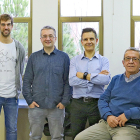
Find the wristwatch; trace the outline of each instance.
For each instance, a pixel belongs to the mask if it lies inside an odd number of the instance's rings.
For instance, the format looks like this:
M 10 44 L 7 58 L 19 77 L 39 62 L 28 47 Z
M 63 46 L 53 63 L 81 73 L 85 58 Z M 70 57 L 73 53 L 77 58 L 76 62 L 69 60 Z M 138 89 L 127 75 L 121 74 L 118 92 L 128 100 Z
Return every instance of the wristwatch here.
M 83 77 L 84 80 L 85 78 L 85 81 L 88 74 L 88 72 L 84 72 Z

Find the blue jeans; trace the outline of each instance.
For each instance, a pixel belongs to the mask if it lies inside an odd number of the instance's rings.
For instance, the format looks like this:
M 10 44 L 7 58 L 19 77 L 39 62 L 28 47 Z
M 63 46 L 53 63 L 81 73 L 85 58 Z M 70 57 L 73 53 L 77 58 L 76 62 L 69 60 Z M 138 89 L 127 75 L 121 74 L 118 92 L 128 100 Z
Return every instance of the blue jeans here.
M 6 98 L 0 97 L 0 112 L 1 114 L 1 110 L 2 106 L 3 106 L 5 118 L 6 134 L 6 140 L 17 140 L 17 125 L 18 109 L 18 101 L 15 97 L 11 98 Z
M 35 107 L 36 108 L 29 108 L 28 117 L 29 117 L 30 129 L 30 140 L 41 140 L 42 136 L 42 133 L 43 131 L 46 118 L 48 119 L 49 129 L 51 136 L 51 140 L 63 140 L 63 135 L 64 137 L 63 133 L 64 131 L 63 127 L 65 111 L 64 109 L 57 109 L 59 108 L 51 109 L 43 109 Z

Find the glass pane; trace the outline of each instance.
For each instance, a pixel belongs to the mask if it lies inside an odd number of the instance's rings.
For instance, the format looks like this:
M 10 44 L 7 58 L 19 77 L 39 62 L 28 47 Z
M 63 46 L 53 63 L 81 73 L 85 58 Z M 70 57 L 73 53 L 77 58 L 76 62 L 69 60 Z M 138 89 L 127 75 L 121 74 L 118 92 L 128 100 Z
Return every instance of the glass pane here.
M 30 0 L 0 0 L 0 14 L 7 13 L 9 14 L 13 17 L 30 17 Z
M 12 38 L 16 39 L 17 40 L 24 46 L 26 55 L 25 60 L 25 69 L 27 64 L 28 58 L 28 23 L 14 23 L 12 33 L 11 34 Z
M 72 16 L 72 17 L 75 16 L 101 16 L 101 0 L 61 0 L 61 16 L 67 17 Z
M 133 0 L 133 16 L 140 16 L 140 0 Z
M 81 33 L 83 28 L 90 27 L 95 29 L 97 33 L 98 39 L 99 37 L 99 22 L 75 22 L 77 23 L 73 22 L 75 23 L 63 23 L 63 43 L 62 41 L 63 51 L 65 52 L 69 55 L 70 59 L 75 56 L 82 53 L 84 50 L 83 46 L 81 44 Z M 98 43 L 95 49 L 97 53 L 99 50 L 99 44 Z
M 140 49 L 140 22 L 135 22 L 135 47 L 139 49 Z

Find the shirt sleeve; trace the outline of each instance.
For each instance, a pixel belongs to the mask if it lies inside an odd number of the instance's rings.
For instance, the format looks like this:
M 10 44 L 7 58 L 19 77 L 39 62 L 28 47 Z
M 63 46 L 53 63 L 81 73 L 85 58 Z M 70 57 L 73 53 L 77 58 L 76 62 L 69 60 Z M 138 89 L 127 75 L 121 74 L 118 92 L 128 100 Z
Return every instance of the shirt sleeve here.
M 134 108 L 130 108 L 129 110 L 124 111 L 124 113 L 125 115 L 128 120 L 131 119 L 140 119 L 140 107 L 132 107 Z
M 29 58 L 26 68 L 23 80 L 23 95 L 28 105 L 30 105 L 33 101 L 31 93 L 31 89 L 32 91 L 31 87 L 33 80 L 33 70 L 32 66 L 33 68 L 32 59 L 32 54 Z
M 111 108 L 110 110 L 109 104 L 111 97 L 111 93 L 112 89 L 114 86 L 114 81 L 113 78 L 109 85 L 107 89 L 105 91 L 100 97 L 98 102 L 98 106 L 101 116 L 104 120 L 107 120 L 107 116 L 112 115 Z
M 90 82 L 97 85 L 108 85 L 111 79 L 110 74 L 106 75 L 97 73 L 91 73 Z M 109 69 L 109 62 L 107 58 L 103 57 L 101 59 L 101 64 L 100 62 L 101 67 L 101 71 L 106 70 L 109 72 L 110 72 Z
M 70 86 L 84 87 L 88 87 L 88 80 L 81 79 L 76 76 L 76 74 L 78 71 L 76 69 L 76 58 L 75 57 L 71 60 L 70 65 L 69 79 Z
M 69 84 L 68 78 L 69 76 L 69 70 L 70 60 L 68 56 L 66 55 L 65 59 L 64 70 L 64 90 L 63 97 L 61 103 L 65 106 L 66 106 L 70 103 L 70 99 L 72 95 L 72 90 Z

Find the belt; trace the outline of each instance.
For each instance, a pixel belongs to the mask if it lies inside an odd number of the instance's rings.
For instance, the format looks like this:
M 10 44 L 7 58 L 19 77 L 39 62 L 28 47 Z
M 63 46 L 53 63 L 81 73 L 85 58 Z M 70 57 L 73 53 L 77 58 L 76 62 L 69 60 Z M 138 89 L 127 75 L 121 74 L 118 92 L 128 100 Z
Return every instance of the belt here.
M 98 101 L 99 98 L 95 98 L 87 97 L 82 97 L 78 99 L 75 100 L 80 100 L 84 102 L 89 102 Z

